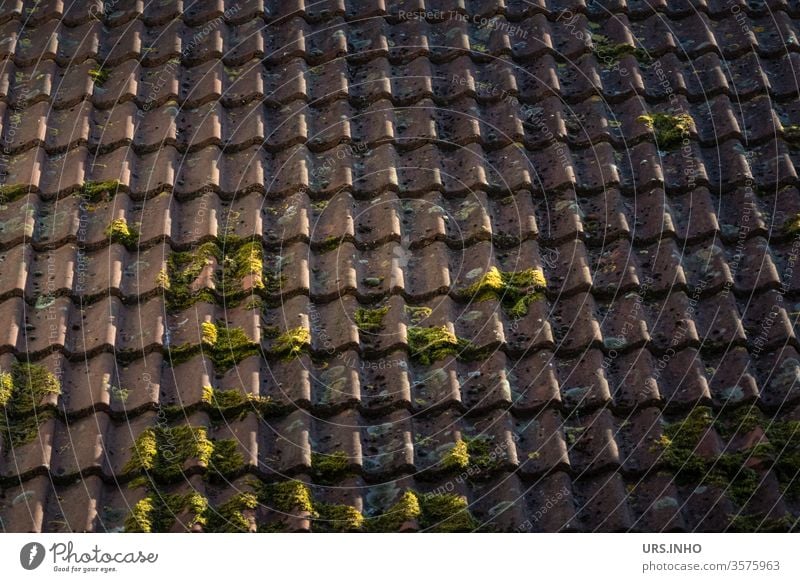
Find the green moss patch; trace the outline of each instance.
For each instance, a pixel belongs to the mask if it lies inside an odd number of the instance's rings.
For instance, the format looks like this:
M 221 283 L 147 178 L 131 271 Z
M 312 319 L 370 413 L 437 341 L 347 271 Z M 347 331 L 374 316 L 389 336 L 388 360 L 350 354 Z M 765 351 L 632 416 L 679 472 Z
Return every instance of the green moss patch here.
M 109 71 L 101 66 L 91 69 L 88 73 L 96 85 L 102 87 L 104 83 L 108 80 L 109 76 Z
M 346 454 L 342 451 L 337 451 L 330 454 L 316 453 L 312 453 L 311 466 L 311 475 L 315 482 L 325 484 L 331 484 L 341 479 L 349 473 L 350 467 L 350 461 Z
M 252 278 L 251 289 L 264 289 L 264 256 L 262 244 L 256 240 L 234 245 L 226 244 L 223 255 L 223 270 L 221 283 L 226 295 L 230 295 L 229 288 L 236 293 L 241 290 L 243 280 L 248 277 Z M 228 251 L 228 246 L 233 246 L 232 250 Z
M 246 411 L 252 407 L 262 413 L 269 411 L 273 408 L 274 402 L 270 398 L 248 393 L 244 393 L 237 389 L 221 390 L 215 389 L 210 386 L 203 386 L 202 402 L 207 405 L 215 416 L 223 416 L 240 411 Z
M 276 338 L 270 351 L 274 355 L 285 361 L 291 360 L 297 358 L 310 347 L 311 341 L 311 336 L 310 331 L 306 328 L 301 326 L 287 331 Z
M 783 231 L 788 234 L 795 235 L 800 233 L 800 214 L 798 214 L 786 220 L 783 225 Z
M 426 531 L 443 533 L 460 532 L 471 532 L 477 528 L 478 524 L 468 510 L 468 503 L 465 497 L 452 494 L 425 494 L 419 496 L 420 518 L 420 526 Z
M 457 337 L 444 326 L 428 328 L 423 327 L 409 326 L 406 331 L 411 358 L 424 365 L 429 365 L 448 356 L 452 355 L 462 359 L 468 359 L 475 351 L 474 346 L 468 341 Z
M 467 442 L 461 439 L 454 444 L 454 445 L 445 455 L 442 460 L 442 466 L 446 469 L 464 469 L 468 467 L 470 460 Z
M 637 118 L 638 121 L 644 123 L 648 128 L 654 132 L 658 147 L 664 150 L 669 150 L 678 147 L 694 126 L 693 120 L 690 115 L 685 113 L 676 115 L 661 113 L 651 113 L 653 114 L 642 115 Z
M 462 296 L 477 302 L 493 299 L 499 300 L 510 316 L 515 317 L 521 317 L 527 314 L 530 303 L 544 298 L 543 292 L 546 288 L 546 282 L 543 271 L 539 269 L 528 269 L 518 272 L 508 271 L 510 272 L 501 271 L 496 267 L 492 267 L 475 283 L 462 292 Z
M 374 332 L 380 330 L 383 324 L 383 319 L 390 308 L 388 305 L 381 308 L 370 309 L 362 308 L 358 308 L 355 313 L 355 322 L 360 332 Z
M 477 436 L 475 437 L 466 437 L 458 440 L 450 451 L 443 457 L 442 464 L 443 468 L 461 470 L 473 467 L 480 471 L 493 469 L 497 467 L 500 461 L 493 450 L 492 441 L 489 437 L 483 436 Z
M 137 438 L 133 445 L 131 457 L 123 469 L 123 473 L 134 473 L 143 472 L 144 475 L 132 481 L 131 486 L 147 485 L 156 482 L 172 482 L 183 476 L 183 467 L 188 460 L 196 458 L 199 464 L 209 466 L 212 475 L 230 474 L 239 470 L 243 465 L 243 457 L 238 451 L 233 440 L 227 439 L 214 441 L 208 438 L 206 428 L 182 425 L 174 427 L 151 427 L 144 430 Z
M 205 513 L 206 526 L 203 531 L 214 533 L 236 533 L 247 532 L 251 530 L 251 521 L 244 513 L 255 510 L 258 506 L 257 497 L 251 493 L 239 493 L 218 507 L 209 507 Z
M 406 305 L 404 309 L 408 317 L 410 322 L 415 325 L 420 323 L 427 318 L 432 314 L 432 310 L 430 307 L 422 306 L 410 306 Z
M 364 517 L 356 508 L 348 505 L 340 504 L 336 504 L 316 503 L 315 510 L 314 527 L 315 531 L 332 532 L 352 532 L 360 530 L 364 523 Z
M 114 180 L 113 180 L 99 182 L 93 181 L 88 181 L 83 184 L 81 190 L 81 196 L 90 201 L 91 202 L 98 202 L 105 199 L 110 199 L 114 197 L 121 185 L 120 181 Z
M 125 521 L 125 531 L 137 533 L 161 533 L 170 531 L 178 516 L 185 513 L 191 518 L 183 525 L 188 528 L 196 524 L 205 524 L 208 500 L 198 493 L 189 493 L 184 495 L 176 494 L 169 494 L 165 495 L 151 494 L 139 501 L 132 509 Z
M 104 232 L 111 242 L 119 243 L 127 247 L 135 247 L 139 240 L 139 234 L 138 230 L 135 226 L 129 225 L 125 219 L 121 218 L 112 221 Z
M 620 59 L 627 55 L 633 55 L 640 64 L 649 64 L 653 59 L 642 49 L 623 43 L 613 43 L 607 36 L 598 34 L 592 34 L 591 37 L 597 58 L 607 65 L 612 65 L 618 63 Z
M 299 481 L 285 481 L 281 482 L 262 485 L 258 498 L 269 507 L 277 511 L 285 513 L 291 513 L 296 511 L 313 513 L 314 509 L 313 503 L 310 491 L 306 485 Z
M 0 371 L 0 431 L 3 435 L 7 448 L 13 448 L 31 441 L 37 436 L 40 425 L 53 415 L 51 410 L 40 410 L 48 394 L 61 394 L 61 387 L 57 377 L 42 365 L 18 362 L 13 365 L 10 371 Z
M 21 184 L 8 184 L 0 186 L 0 203 L 10 203 L 26 195 L 29 191 L 29 187 Z
M 800 145 L 800 125 L 789 125 L 782 128 L 784 139 L 792 145 Z
M 413 491 L 405 491 L 400 500 L 382 514 L 367 520 L 367 527 L 370 531 L 391 533 L 399 531 L 403 523 L 416 519 L 420 516 L 421 510 L 418 496 Z
M 202 325 L 202 342 L 206 348 L 205 353 L 209 355 L 218 371 L 224 372 L 230 369 L 246 358 L 251 356 L 260 354 L 260 346 L 249 338 L 242 328 L 229 326 L 224 324 L 213 324 L 205 321 Z
M 172 311 L 184 309 L 199 301 L 213 302 L 214 298 L 212 293 L 207 289 L 196 291 L 192 286 L 207 266 L 215 264 L 221 259 L 221 255 L 215 243 L 204 243 L 192 251 L 173 253 L 168 257 L 166 273 L 159 274 L 160 279 L 159 284 L 164 289 L 168 309 Z

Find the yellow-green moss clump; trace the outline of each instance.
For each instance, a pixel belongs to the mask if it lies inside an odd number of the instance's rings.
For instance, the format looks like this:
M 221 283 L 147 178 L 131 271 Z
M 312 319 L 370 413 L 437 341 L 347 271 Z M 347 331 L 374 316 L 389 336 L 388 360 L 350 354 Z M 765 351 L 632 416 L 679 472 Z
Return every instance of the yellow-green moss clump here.
M 221 286 L 225 294 L 229 295 L 233 292 L 240 292 L 243 280 L 248 277 L 252 277 L 251 289 L 264 289 L 263 273 L 264 256 L 262 244 L 256 240 L 242 243 L 235 243 L 227 242 L 223 247 L 223 271 L 221 279 Z
M 404 309 L 409 319 L 410 323 L 415 324 L 415 325 L 421 323 L 425 319 L 429 317 L 432 313 L 432 308 L 425 306 L 410 306 L 406 305 Z
M 350 461 L 346 454 L 342 451 L 337 451 L 330 454 L 316 453 L 312 453 L 311 466 L 311 474 L 315 482 L 319 483 L 328 484 L 336 482 L 346 475 L 350 469 Z
M 402 496 L 400 500 L 382 514 L 367 520 L 367 527 L 370 531 L 377 532 L 398 532 L 403 524 L 407 522 L 418 518 L 421 512 L 419 500 L 416 494 L 411 491 L 407 491 Z
M 27 194 L 29 190 L 28 186 L 20 184 L 8 184 L 0 186 L 0 203 L 9 203 L 18 199 Z
M 649 64 L 652 60 L 645 50 L 623 43 L 613 43 L 606 35 L 592 34 L 591 37 L 597 58 L 606 65 L 612 65 L 618 63 L 621 58 L 627 55 L 633 55 L 640 64 Z
M 90 70 L 89 75 L 97 86 L 101 86 L 108 80 L 109 76 L 109 71 L 103 67 L 99 66 Z
M 199 465 L 209 466 L 211 475 L 229 475 L 241 469 L 244 463 L 243 456 L 239 453 L 234 440 L 228 439 L 214 441 L 208 438 L 206 428 L 183 425 L 174 427 L 151 427 L 144 430 L 137 438 L 131 450 L 131 457 L 123 469 L 123 473 L 136 473 L 141 472 L 145 474 L 131 482 L 131 486 L 137 486 L 155 482 L 166 482 L 175 481 L 183 475 L 184 464 L 191 459 L 197 459 Z
M 53 415 L 53 410 L 40 410 L 49 394 L 60 394 L 61 388 L 57 377 L 41 365 L 24 362 L 18 362 L 13 365 L 10 371 L 0 371 L 0 431 L 3 435 L 7 447 L 12 448 L 30 442 L 38 435 L 39 425 Z
M 188 518 L 182 525 L 187 529 L 197 524 L 204 525 L 208 506 L 208 500 L 197 492 L 183 495 L 179 494 L 151 494 L 139 501 L 132 509 L 124 524 L 125 532 L 144 533 L 162 533 L 170 531 L 178 516 L 186 514 Z
M 482 471 L 484 470 L 496 468 L 500 461 L 492 450 L 491 439 L 484 436 L 479 436 L 475 437 L 466 437 L 458 440 L 452 448 L 446 454 L 443 458 L 442 463 L 443 468 L 448 469 L 457 469 L 462 470 L 469 467 L 473 467 Z
M 135 247 L 139 240 L 139 233 L 136 227 L 128 224 L 124 218 L 120 218 L 112 221 L 106 229 L 105 233 L 111 242 L 119 243 L 127 247 Z
M 418 497 L 420 510 L 420 526 L 425 531 L 445 533 L 456 532 L 472 532 L 479 526 L 468 510 L 468 503 L 465 497 L 452 494 L 423 494 Z
M 286 361 L 294 359 L 298 357 L 311 346 L 311 336 L 310 331 L 303 326 L 291 329 L 280 335 L 275 340 L 272 349 L 270 350 L 271 354 Z
M 125 532 L 156 533 L 169 532 L 180 517 L 182 529 L 189 529 L 196 525 L 202 526 L 203 531 L 217 533 L 233 533 L 251 531 L 251 521 L 244 513 L 256 509 L 258 502 L 255 495 L 251 493 L 239 493 L 218 507 L 212 507 L 207 499 L 198 493 L 160 495 L 156 493 L 151 494 L 139 501 L 132 509 L 125 522 Z
M 202 402 L 210 407 L 211 411 L 217 416 L 223 416 L 232 412 L 241 411 L 245 411 L 250 407 L 256 408 L 259 412 L 264 413 L 272 409 L 274 405 L 273 401 L 269 397 L 265 397 L 248 393 L 244 393 L 236 389 L 221 390 L 212 388 L 211 386 L 203 386 Z
M 796 145 L 800 144 L 800 125 L 789 125 L 782 128 L 784 138 L 792 145 Z
M 444 456 L 442 460 L 442 466 L 446 469 L 463 469 L 468 467 L 470 460 L 467 442 L 460 438 L 449 451 Z
M 639 116 L 637 120 L 645 124 L 648 128 L 654 132 L 658 147 L 664 150 L 673 149 L 680 145 L 683 140 L 687 136 L 694 126 L 692 117 L 688 114 L 684 113 L 676 115 L 661 113 L 653 113 Z
M 202 343 L 206 348 L 205 353 L 210 356 L 218 371 L 225 371 L 233 367 L 246 358 L 260 353 L 260 346 L 249 338 L 242 328 L 229 326 L 224 324 L 216 324 L 208 322 L 201 323 Z
M 374 332 L 380 330 L 383 324 L 383 319 L 391 307 L 387 305 L 383 307 L 374 309 L 358 308 L 355 313 L 355 322 L 360 332 Z
M 794 235 L 800 233 L 800 214 L 798 214 L 786 220 L 783 225 L 783 229 L 785 233 Z
M 546 288 L 546 281 L 542 270 L 532 268 L 517 272 L 511 271 L 500 271 L 497 267 L 493 267 L 475 283 L 462 292 L 465 297 L 474 301 L 483 301 L 493 299 L 499 300 L 511 317 L 521 317 L 527 314 L 530 303 L 544 298 L 543 292 Z
M 356 508 L 348 505 L 340 504 L 335 504 L 317 503 L 314 507 L 316 515 L 314 519 L 313 526 L 315 531 L 332 532 L 352 532 L 360 530 L 364 523 L 364 517 Z
M 214 243 L 204 243 L 192 251 L 172 253 L 168 258 L 166 272 L 159 274 L 159 284 L 165 291 L 167 307 L 171 311 L 182 310 L 199 301 L 214 303 L 214 297 L 211 291 L 206 288 L 198 290 L 193 289 L 192 285 L 198 278 L 206 267 L 214 264 L 220 260 L 221 256 L 217 247 Z
M 110 180 L 108 181 L 88 181 L 83 184 L 81 188 L 81 196 L 91 202 L 97 202 L 103 199 L 113 198 L 122 184 L 116 180 Z
M 314 509 L 313 503 L 310 491 L 306 485 L 299 481 L 284 481 L 282 482 L 273 483 L 263 485 L 259 494 L 259 499 L 269 507 L 279 512 L 290 513 L 297 511 L 313 513 Z
M 471 343 L 466 340 L 457 337 L 444 326 L 429 328 L 411 326 L 407 327 L 407 337 L 411 357 L 424 365 L 429 365 L 450 355 L 466 360 L 475 350 Z

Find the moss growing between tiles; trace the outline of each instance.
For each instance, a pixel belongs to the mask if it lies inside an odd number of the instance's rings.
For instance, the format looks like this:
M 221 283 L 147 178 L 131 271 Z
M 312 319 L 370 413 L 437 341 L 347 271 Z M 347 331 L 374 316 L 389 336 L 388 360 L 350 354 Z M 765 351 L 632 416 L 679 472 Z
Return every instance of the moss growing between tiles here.
M 228 326 L 224 324 L 213 324 L 208 321 L 201 324 L 203 345 L 210 349 L 206 350 L 218 371 L 223 372 L 233 367 L 246 358 L 260 353 L 259 345 L 251 341 L 242 328 Z
M 237 443 L 234 439 L 222 439 L 213 441 L 213 450 L 209 462 L 209 466 L 210 476 L 226 478 L 230 476 L 234 475 L 244 468 L 244 458 L 238 448 Z
M 139 501 L 132 509 L 125 521 L 125 532 L 158 533 L 168 532 L 176 522 L 176 517 L 186 512 L 193 517 L 182 525 L 189 528 L 196 524 L 204 525 L 208 508 L 208 500 L 204 497 L 197 493 L 189 493 L 184 495 L 176 494 L 161 495 L 157 494 L 151 494 Z
M 470 459 L 467 442 L 460 439 L 455 444 L 444 456 L 442 460 L 442 467 L 445 469 L 463 469 L 468 467 Z
M 8 184 L 0 186 L 0 203 L 10 203 L 22 197 L 28 193 L 28 187 L 21 184 Z
M 464 297 L 478 302 L 493 299 L 499 300 L 511 317 L 521 317 L 527 314 L 529 305 L 533 302 L 544 298 L 543 292 L 546 288 L 546 281 L 542 270 L 533 268 L 518 272 L 510 271 L 506 272 L 500 271 L 497 267 L 493 267 L 475 283 L 462 292 Z
M 238 244 L 229 242 L 224 245 L 223 264 L 223 271 L 221 283 L 221 287 L 226 295 L 239 292 L 242 288 L 242 281 L 248 277 L 252 277 L 252 289 L 264 289 L 263 268 L 264 263 L 263 248 L 260 242 L 252 241 Z
M 450 355 L 453 355 L 466 360 L 474 351 L 472 344 L 466 340 L 457 337 L 444 326 L 429 328 L 410 326 L 406 329 L 411 358 L 424 365 L 429 365 Z
M 112 198 L 117 192 L 122 183 L 116 180 L 110 180 L 99 182 L 89 181 L 84 183 L 81 189 L 81 195 L 88 200 L 92 202 L 97 202 L 104 198 Z
M 172 253 L 167 261 L 166 282 L 162 279 L 160 284 L 165 290 L 167 308 L 171 311 L 182 310 L 199 301 L 214 302 L 213 294 L 207 289 L 195 290 L 192 286 L 206 267 L 220 260 L 221 256 L 218 249 L 214 243 L 208 242 L 191 251 Z
M 94 68 L 89 71 L 89 75 L 97 86 L 101 86 L 108 80 L 109 76 L 109 71 L 101 66 L 100 67 Z
M 311 473 L 315 482 L 325 484 L 330 484 L 335 482 L 346 476 L 349 471 L 350 460 L 343 451 L 337 451 L 330 454 L 312 453 L 311 464 Z
M 355 322 L 360 332 L 374 332 L 380 330 L 383 324 L 383 319 L 391 307 L 387 305 L 381 308 L 370 309 L 362 308 L 358 308 L 355 313 Z
M 112 221 L 106 229 L 105 233 L 108 238 L 113 242 L 121 244 L 127 247 L 133 247 L 138 243 L 139 237 L 139 231 L 133 226 L 129 225 L 125 219 L 120 218 Z
M 270 398 L 248 393 L 244 393 L 237 389 L 221 390 L 214 389 L 210 386 L 203 386 L 202 402 L 210 406 L 216 417 L 237 410 L 247 411 L 250 407 L 254 407 L 262 413 L 269 411 L 274 404 Z
M 800 233 L 800 214 L 798 214 L 786 220 L 783 225 L 783 231 L 787 234 L 796 235 Z
M 800 125 L 789 125 L 782 128 L 784 138 L 788 142 L 793 146 L 800 145 Z
M 314 509 L 310 492 L 307 486 L 301 482 L 297 481 L 286 481 L 263 485 L 259 494 L 259 499 L 269 507 L 279 512 L 286 513 L 291 513 L 297 511 L 313 513 Z
M 591 37 L 597 57 L 606 65 L 612 65 L 618 63 L 621 58 L 627 55 L 633 55 L 640 64 L 649 64 L 653 59 L 642 49 L 623 43 L 618 44 L 614 43 L 604 35 L 596 34 L 592 34 Z
M 319 251 L 323 254 L 329 252 L 338 248 L 342 243 L 344 239 L 341 237 L 329 236 L 320 243 L 318 247 Z
M 465 497 L 452 494 L 424 494 L 419 497 L 420 517 L 420 526 L 427 531 L 444 533 L 457 532 L 470 532 L 476 529 L 478 525 L 468 510 L 468 503 Z
M 367 520 L 367 527 L 369 531 L 393 533 L 398 532 L 404 523 L 418 518 L 421 513 L 419 499 L 415 493 L 411 491 L 406 491 L 398 501 L 383 514 Z
M 304 327 L 298 327 L 289 330 L 277 337 L 274 342 L 272 349 L 270 350 L 272 354 L 286 361 L 294 359 L 300 356 L 310 346 L 311 340 L 311 335 L 309 330 Z
M 348 505 L 341 505 L 318 503 L 315 507 L 316 516 L 314 522 L 314 529 L 317 531 L 332 532 L 351 532 L 360 530 L 364 523 L 364 517 L 356 508 Z
M 412 324 L 418 324 L 428 317 L 432 314 L 432 310 L 430 307 L 422 306 L 417 307 L 411 306 L 406 305 L 404 309 L 409 319 Z
M 210 533 L 231 533 L 248 532 L 251 528 L 251 521 L 244 512 L 255 510 L 258 506 L 257 497 L 251 493 L 239 493 L 218 507 L 209 507 L 205 513 L 206 526 L 203 530 Z
M 184 462 L 195 457 L 200 464 L 208 465 L 214 452 L 214 444 L 207 436 L 206 428 L 182 425 L 174 427 L 153 427 L 145 429 L 137 438 L 131 450 L 131 457 L 123 469 L 123 474 L 142 471 L 147 474 L 131 482 L 131 486 L 145 485 L 151 480 L 164 482 L 173 481 L 182 475 Z
M 669 150 L 678 147 L 684 139 L 693 128 L 693 120 L 691 116 L 685 113 L 676 115 L 661 113 L 655 113 L 639 116 L 636 120 L 643 123 L 654 132 L 657 144 L 660 149 Z
M 57 377 L 42 365 L 18 362 L 13 365 L 10 371 L 0 372 L 0 430 L 3 434 L 6 446 L 10 448 L 22 445 L 36 438 L 40 424 L 52 416 L 52 411 L 39 409 L 49 394 L 60 394 L 61 388 Z
M 730 522 L 727 531 L 741 533 L 785 533 L 797 531 L 798 527 L 798 520 L 790 516 L 785 516 L 777 518 L 765 518 L 761 516 L 735 515 L 730 518 Z

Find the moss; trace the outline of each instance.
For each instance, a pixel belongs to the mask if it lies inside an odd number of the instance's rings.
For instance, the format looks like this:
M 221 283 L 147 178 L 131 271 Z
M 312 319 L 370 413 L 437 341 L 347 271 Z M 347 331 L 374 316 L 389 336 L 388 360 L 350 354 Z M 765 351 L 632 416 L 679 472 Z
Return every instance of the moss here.
M 382 326 L 384 317 L 391 307 L 387 305 L 381 308 L 372 309 L 358 308 L 355 313 L 355 322 L 360 332 L 371 332 L 378 331 Z
M 184 495 L 176 494 L 161 495 L 151 494 L 139 501 L 132 509 L 124 524 L 125 532 L 152 533 L 159 533 L 168 532 L 174 524 L 178 515 L 187 512 L 194 517 L 185 526 L 190 527 L 196 524 L 205 524 L 208 507 L 208 500 L 197 493 L 189 493 Z
M 742 533 L 781 533 L 792 532 L 797 528 L 798 524 L 797 520 L 789 515 L 777 518 L 767 518 L 761 516 L 736 515 L 731 517 L 730 522 L 728 527 L 728 531 Z
M 222 286 L 229 295 L 229 289 L 235 292 L 241 289 L 242 280 L 248 277 L 252 277 L 252 288 L 257 289 L 264 289 L 263 265 L 264 261 L 263 247 L 257 240 L 236 245 L 229 245 L 235 248 L 228 253 L 228 246 L 226 243 L 223 261 L 223 275 Z
M 271 352 L 274 355 L 286 361 L 299 357 L 310 346 L 311 340 L 310 331 L 306 328 L 301 326 L 286 331 L 275 339 Z
M 409 320 L 412 324 L 418 324 L 422 321 L 427 318 L 432 314 L 432 310 L 430 307 L 422 306 L 417 307 L 411 306 L 406 305 L 404 309 L 408 316 Z
M 648 128 L 654 132 L 658 147 L 664 150 L 669 150 L 675 148 L 680 145 L 684 138 L 693 128 L 693 120 L 691 116 L 685 113 L 676 115 L 661 113 L 654 113 L 640 116 L 636 119 L 645 124 Z
M 108 80 L 110 74 L 108 70 L 101 66 L 99 66 L 90 70 L 88 74 L 92 79 L 96 85 L 102 87 L 104 83 Z
M 790 125 L 782 127 L 784 139 L 793 145 L 800 144 L 800 125 Z
M 529 269 L 517 272 L 511 271 L 507 272 L 501 271 L 496 267 L 492 267 L 475 283 L 466 289 L 461 295 L 467 298 L 477 302 L 493 299 L 499 300 L 510 316 L 515 317 L 521 317 L 527 314 L 529 304 L 543 298 L 542 292 L 546 287 L 546 282 L 543 271 L 539 269 Z
M 51 394 L 61 394 L 61 387 L 58 378 L 43 366 L 26 362 L 17 362 L 12 366 L 11 371 L 0 372 L 0 431 L 3 435 L 7 448 L 15 448 L 36 438 L 40 425 L 52 415 L 52 411 L 40 410 L 44 400 Z
M 0 186 L 0 203 L 7 203 L 12 202 L 26 195 L 29 191 L 29 187 L 21 184 L 8 184 Z
M 492 439 L 486 436 L 477 436 L 466 439 L 467 449 L 470 465 L 474 466 L 482 470 L 490 470 L 499 466 L 500 462 L 494 450 Z
M 348 474 L 350 466 L 350 461 L 346 454 L 342 451 L 337 451 L 330 454 L 316 453 L 312 453 L 311 466 L 311 473 L 315 482 L 326 484 L 334 483 Z
M 800 213 L 790 218 L 785 221 L 783 225 L 783 230 L 786 234 L 790 234 L 794 235 L 800 233 Z
M 427 365 L 451 355 L 463 358 L 466 352 L 472 349 L 471 343 L 466 340 L 457 337 L 444 326 L 440 327 L 426 328 L 413 326 L 409 326 L 407 330 L 408 343 L 411 357 L 423 365 Z
M 137 438 L 133 445 L 131 457 L 123 469 L 123 473 L 144 472 L 146 476 L 132 481 L 132 486 L 146 484 L 148 480 L 153 481 L 167 482 L 175 480 L 183 474 L 183 467 L 186 461 L 196 457 L 201 464 L 209 464 L 214 453 L 214 443 L 209 439 L 205 428 L 182 425 L 174 427 L 151 427 L 144 430 Z
M 616 44 L 612 42 L 606 36 L 598 34 L 592 34 L 592 40 L 597 57 L 606 64 L 610 65 L 618 63 L 621 58 L 627 55 L 632 55 L 642 64 L 649 64 L 652 60 L 648 53 L 642 49 L 623 43 Z
M 258 506 L 258 498 L 252 493 L 239 493 L 226 502 L 216 508 L 210 508 L 206 511 L 207 517 L 204 531 L 214 533 L 236 533 L 247 532 L 251 530 L 251 520 L 246 517 L 245 512 L 255 510 Z
M 452 494 L 426 494 L 419 497 L 420 517 L 420 524 L 423 529 L 433 532 L 447 533 L 454 532 L 470 532 L 476 529 L 478 525 L 468 510 L 468 503 L 465 497 Z
M 237 443 L 234 439 L 224 439 L 213 441 L 213 450 L 209 462 L 209 467 L 212 476 L 219 477 L 227 477 L 235 474 L 244 468 L 244 457 L 238 448 Z
M 326 253 L 336 249 L 340 246 L 344 239 L 342 237 L 330 236 L 321 241 L 318 246 L 320 253 Z
M 381 276 L 379 277 L 368 277 L 363 279 L 363 283 L 368 287 L 374 288 L 379 287 L 382 283 L 385 278 Z
M 173 253 L 169 256 L 167 263 L 166 280 L 161 285 L 166 291 L 167 308 L 171 311 L 182 310 L 199 301 L 206 301 L 213 302 L 213 295 L 207 290 L 197 292 L 192 286 L 206 267 L 221 259 L 221 253 L 214 243 L 209 242 L 201 245 L 192 251 Z
M 123 404 L 127 402 L 130 394 L 130 390 L 116 386 L 112 385 L 108 387 L 108 391 L 112 402 L 118 402 Z
M 467 442 L 463 440 L 459 439 L 443 458 L 442 463 L 443 468 L 448 469 L 463 469 L 469 466 L 470 459 Z
M 266 484 L 262 487 L 259 496 L 268 506 L 280 512 L 287 513 L 297 511 L 313 513 L 314 509 L 310 492 L 307 486 L 299 481 L 284 481 L 279 483 Z
M 81 190 L 81 195 L 88 200 L 92 202 L 97 202 L 103 199 L 110 199 L 116 194 L 121 184 L 118 180 L 110 180 L 100 182 L 92 181 L 88 181 L 83 184 Z
M 263 413 L 271 410 L 274 404 L 271 398 L 249 393 L 244 393 L 237 389 L 221 390 L 214 389 L 210 386 L 203 386 L 202 402 L 210 406 L 213 412 L 218 416 L 224 415 L 232 411 L 244 409 L 245 411 L 249 407 L 253 407 Z
M 364 523 L 364 517 L 355 507 L 341 504 L 338 505 L 332 504 L 319 503 L 315 505 L 316 517 L 314 521 L 314 528 L 319 531 L 338 532 L 351 532 L 360 530 Z
M 206 352 L 212 360 L 218 371 L 225 372 L 246 358 L 260 353 L 260 346 L 249 338 L 242 328 L 228 326 L 224 324 L 215 324 L 208 322 L 201 323 L 202 331 L 202 343 L 209 348 Z
M 127 247 L 133 247 L 138 243 L 139 237 L 139 231 L 133 226 L 129 225 L 125 219 L 120 218 L 112 221 L 105 231 L 106 236 L 113 242 L 121 244 Z
M 398 502 L 381 515 L 367 520 L 367 526 L 370 531 L 377 532 L 398 532 L 404 523 L 418 518 L 421 512 L 419 500 L 418 496 L 412 491 L 406 491 L 402 496 Z

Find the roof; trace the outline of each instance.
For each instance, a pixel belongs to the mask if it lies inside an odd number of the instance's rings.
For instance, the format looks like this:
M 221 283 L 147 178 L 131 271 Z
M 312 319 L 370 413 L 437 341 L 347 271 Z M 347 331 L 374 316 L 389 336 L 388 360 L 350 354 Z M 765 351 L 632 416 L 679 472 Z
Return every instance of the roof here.
M 786 531 L 800 517 L 800 347 L 797 336 L 800 230 L 798 68 L 800 7 L 795 1 L 545 1 L 339 1 L 50 2 L 4 2 L 0 11 L 2 128 L 0 246 L 0 529 L 7 531 L 629 531 Z

